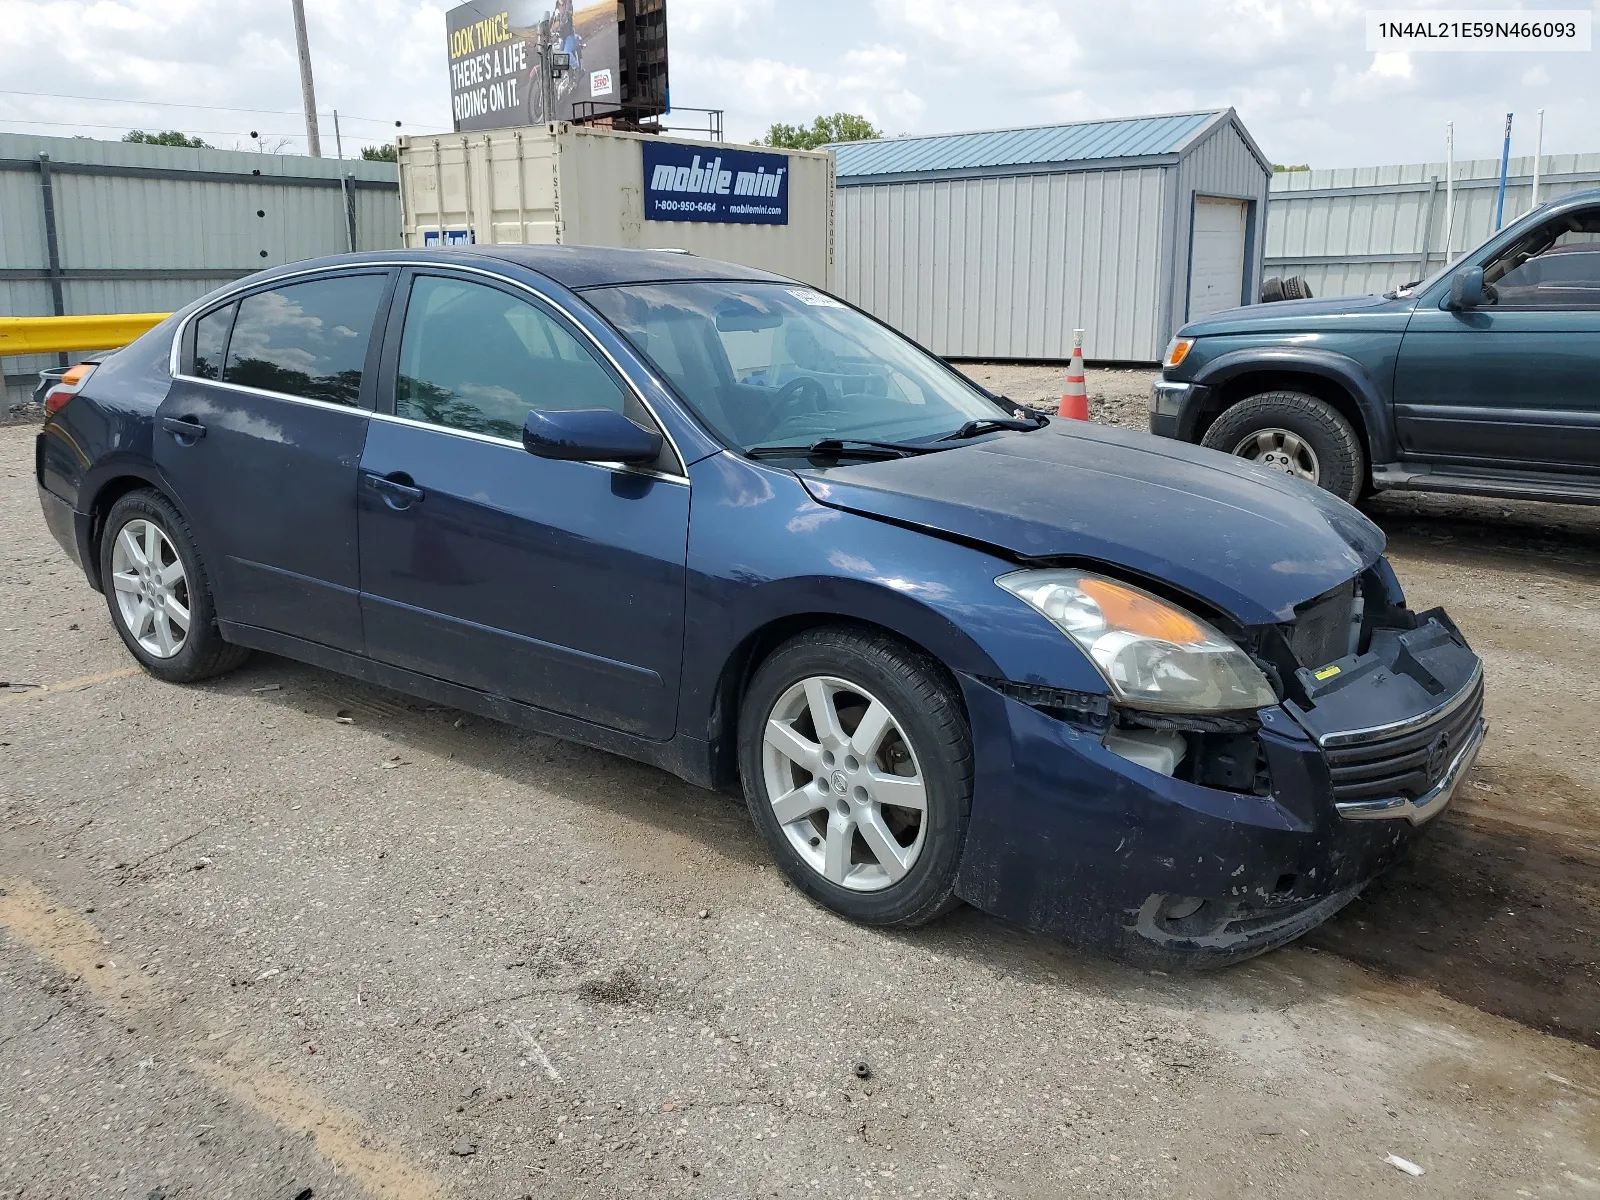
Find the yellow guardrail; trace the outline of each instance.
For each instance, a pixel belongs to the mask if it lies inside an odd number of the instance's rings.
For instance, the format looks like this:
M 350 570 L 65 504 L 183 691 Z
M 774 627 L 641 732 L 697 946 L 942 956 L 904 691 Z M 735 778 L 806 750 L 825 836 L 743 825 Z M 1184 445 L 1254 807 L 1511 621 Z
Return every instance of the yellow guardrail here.
M 36 317 L 0 317 L 0 356 L 116 349 L 128 344 L 171 315 L 166 313 L 138 313 L 133 314 L 87 315 Z

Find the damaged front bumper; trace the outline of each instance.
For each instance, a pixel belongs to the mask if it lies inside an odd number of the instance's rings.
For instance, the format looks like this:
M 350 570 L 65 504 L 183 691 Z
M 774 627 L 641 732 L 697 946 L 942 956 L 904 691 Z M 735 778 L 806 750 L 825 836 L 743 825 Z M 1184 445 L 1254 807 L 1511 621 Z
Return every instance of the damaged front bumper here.
M 1295 701 L 1259 711 L 1253 736 L 1262 782 L 1249 791 L 1200 784 L 1141 767 L 1106 748 L 1106 728 L 1041 705 L 1024 689 L 1008 689 L 992 681 L 962 679 L 977 749 L 971 821 L 956 891 L 976 907 L 1043 933 L 1121 954 L 1216 963 L 1247 957 L 1305 933 L 1349 902 L 1370 880 L 1403 857 L 1430 820 L 1446 807 L 1484 741 L 1482 666 L 1444 612 L 1418 615 L 1414 628 L 1375 630 L 1368 650 L 1306 674 Z

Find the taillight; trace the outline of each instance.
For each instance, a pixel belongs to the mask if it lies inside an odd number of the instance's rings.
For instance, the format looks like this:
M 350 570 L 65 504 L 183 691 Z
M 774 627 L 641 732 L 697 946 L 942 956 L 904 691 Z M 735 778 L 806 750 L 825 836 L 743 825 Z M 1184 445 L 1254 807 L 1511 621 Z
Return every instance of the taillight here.
M 62 375 L 59 380 L 46 394 L 43 401 L 43 408 L 47 416 L 57 414 L 72 397 L 76 395 L 94 368 L 93 363 L 82 363 L 67 369 Z

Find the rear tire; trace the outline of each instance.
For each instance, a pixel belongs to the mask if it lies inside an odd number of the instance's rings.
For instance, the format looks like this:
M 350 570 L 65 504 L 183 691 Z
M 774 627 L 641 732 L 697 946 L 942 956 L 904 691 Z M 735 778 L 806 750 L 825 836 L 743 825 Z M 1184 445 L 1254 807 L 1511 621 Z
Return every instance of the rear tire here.
M 99 547 L 101 582 L 113 624 L 131 653 L 149 673 L 169 682 L 192 683 L 233 670 L 249 657 L 249 649 L 226 643 L 218 627 L 207 571 L 189 526 L 168 499 L 150 488 L 121 496 L 107 515 Z
M 1326 402 L 1305 393 L 1284 390 L 1259 393 L 1235 404 L 1215 420 L 1202 439 L 1202 444 L 1305 479 L 1353 504 L 1367 485 L 1367 464 L 1360 437 L 1345 418 Z
M 973 768 L 969 725 L 954 682 L 938 661 L 886 635 L 847 627 L 825 627 L 803 633 L 778 648 L 756 671 L 742 703 L 739 726 L 740 772 L 749 812 L 777 862 L 797 888 L 821 905 L 855 921 L 874 926 L 919 926 L 956 906 L 954 889 L 969 818 Z

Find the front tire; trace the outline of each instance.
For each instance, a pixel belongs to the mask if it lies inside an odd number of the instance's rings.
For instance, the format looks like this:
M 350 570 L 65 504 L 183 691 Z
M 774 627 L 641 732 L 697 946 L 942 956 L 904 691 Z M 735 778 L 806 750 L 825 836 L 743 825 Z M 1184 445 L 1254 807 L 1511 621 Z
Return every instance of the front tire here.
M 224 642 L 217 624 L 208 575 L 189 527 L 171 503 L 155 490 L 138 490 L 121 497 L 108 512 L 100 544 L 100 577 L 113 624 L 131 653 L 149 673 L 173 683 L 192 683 L 232 670 L 248 658 L 249 650 Z
M 954 889 L 970 812 L 972 760 L 969 726 L 954 682 L 938 661 L 886 635 L 844 627 L 828 627 L 803 633 L 777 649 L 756 671 L 740 708 L 739 749 L 741 777 L 750 814 L 779 865 L 796 886 L 819 904 L 855 921 L 874 926 L 916 926 L 932 920 L 955 905 Z
M 1323 400 L 1304 393 L 1286 390 L 1263 392 L 1241 401 L 1222 413 L 1203 436 L 1202 444 L 1315 484 L 1354 504 L 1367 484 L 1366 458 L 1360 438 L 1345 417 Z

